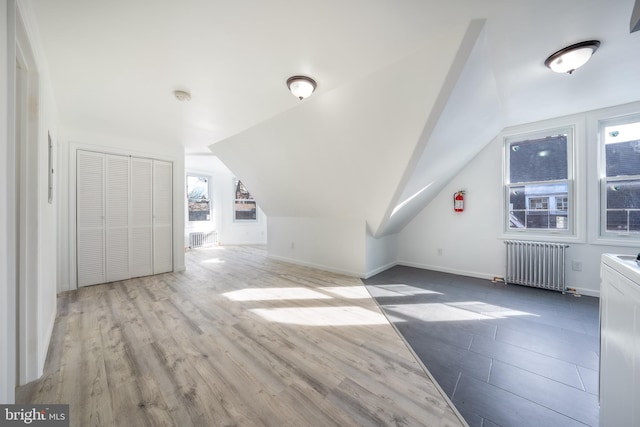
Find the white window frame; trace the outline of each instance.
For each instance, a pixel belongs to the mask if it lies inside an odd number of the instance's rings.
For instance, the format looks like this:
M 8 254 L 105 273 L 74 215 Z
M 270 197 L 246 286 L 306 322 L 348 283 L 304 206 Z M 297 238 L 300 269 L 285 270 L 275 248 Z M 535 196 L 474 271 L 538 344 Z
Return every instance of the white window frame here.
M 586 219 L 585 208 L 582 195 L 585 185 L 579 184 L 584 161 L 584 154 L 580 154 L 584 149 L 584 135 L 585 121 L 584 116 L 577 115 L 533 123 L 506 129 L 499 136 L 503 143 L 503 180 L 502 233 L 501 238 L 508 239 L 536 240 L 543 239 L 548 241 L 569 242 L 585 242 L 585 236 L 582 230 Z M 556 135 L 562 133 L 568 133 L 567 146 L 568 155 L 567 180 L 562 180 L 539 182 L 545 184 L 562 181 L 568 183 L 568 190 L 567 229 L 515 229 L 509 227 L 509 191 L 511 187 L 510 178 L 510 164 L 509 144 L 515 141 L 522 140 L 540 139 L 550 135 Z M 533 181 L 526 184 L 535 184 Z
M 236 190 L 238 183 L 242 181 L 235 176 L 233 179 L 233 195 L 232 214 L 233 222 L 242 223 L 258 223 L 260 214 L 259 213 L 259 208 L 256 201 L 250 191 L 249 193 L 251 197 L 250 199 L 236 199 Z M 236 213 L 237 213 L 236 208 L 236 204 L 240 201 L 247 201 L 252 201 L 256 209 L 255 213 L 256 217 L 247 219 L 237 218 Z
M 606 227 L 607 217 L 606 207 L 607 205 L 607 181 L 619 181 L 621 182 L 640 179 L 640 174 L 631 176 L 617 177 L 606 177 L 606 148 L 604 131 L 605 127 L 634 122 L 640 122 L 640 113 L 637 109 L 635 113 L 612 116 L 595 120 L 597 129 L 598 141 L 598 168 L 599 196 L 599 215 L 600 219 L 599 224 L 598 243 L 608 243 L 625 246 L 637 246 L 640 242 L 640 232 L 622 232 L 608 231 Z
M 206 174 L 194 172 L 188 172 L 185 174 L 185 178 L 186 200 L 187 206 L 185 214 L 186 216 L 186 222 L 190 224 L 207 224 L 215 222 L 214 216 L 214 212 L 212 196 L 212 180 L 211 176 Z M 208 196 L 209 204 L 209 219 L 207 220 L 191 221 L 189 218 L 189 209 L 188 178 L 190 177 L 203 178 L 207 179 Z

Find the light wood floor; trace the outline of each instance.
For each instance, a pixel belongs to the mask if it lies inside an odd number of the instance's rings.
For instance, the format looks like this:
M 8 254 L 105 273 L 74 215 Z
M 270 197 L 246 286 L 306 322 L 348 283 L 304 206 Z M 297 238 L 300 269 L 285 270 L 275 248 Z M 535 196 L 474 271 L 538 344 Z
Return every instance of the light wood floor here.
M 360 426 L 381 425 L 408 426 L 458 426 L 463 425 L 419 363 L 367 293 L 360 280 L 270 260 L 261 248 L 223 247 L 190 251 L 187 255 L 187 271 L 82 288 L 59 296 L 58 314 L 43 378 L 18 389 L 18 403 L 70 403 L 71 426 Z

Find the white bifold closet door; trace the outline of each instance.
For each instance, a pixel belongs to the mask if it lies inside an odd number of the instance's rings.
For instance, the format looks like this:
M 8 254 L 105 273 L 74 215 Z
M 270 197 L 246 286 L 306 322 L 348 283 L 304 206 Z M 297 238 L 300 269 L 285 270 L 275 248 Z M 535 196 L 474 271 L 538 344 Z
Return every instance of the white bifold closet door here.
M 172 195 L 172 163 L 155 160 L 153 162 L 153 247 L 154 259 L 153 270 L 154 274 L 166 272 L 173 270 L 172 244 L 172 210 L 173 206 Z
M 129 240 L 129 234 L 130 226 L 129 215 L 130 209 L 129 205 L 130 169 L 130 157 L 116 155 L 106 155 L 106 179 L 105 183 L 106 193 L 105 239 L 106 245 L 106 282 L 130 279 Z
M 140 277 L 154 274 L 153 267 L 153 217 L 152 213 L 153 185 L 153 160 L 144 158 L 131 158 L 131 170 L 132 182 L 136 183 L 131 187 L 131 224 L 132 228 L 131 235 L 132 236 L 131 255 L 132 277 Z
M 105 175 L 105 158 L 103 154 L 83 151 L 77 151 L 77 187 L 76 201 L 77 257 L 78 269 L 77 274 L 78 286 L 84 286 L 106 282 L 105 261 L 105 193 L 104 189 Z
M 99 153 L 77 150 L 77 246 L 77 267 L 78 287 L 173 271 L 172 240 L 172 163 L 153 159 Z

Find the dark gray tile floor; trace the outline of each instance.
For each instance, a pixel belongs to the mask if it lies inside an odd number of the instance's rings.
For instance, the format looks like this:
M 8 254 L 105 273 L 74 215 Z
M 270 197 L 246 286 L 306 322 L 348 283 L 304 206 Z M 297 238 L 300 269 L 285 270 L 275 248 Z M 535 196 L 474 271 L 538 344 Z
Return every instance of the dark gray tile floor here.
M 471 427 L 526 427 L 597 426 L 599 413 L 598 399 L 599 335 L 597 298 L 566 294 L 514 285 L 499 284 L 484 280 L 402 266 L 398 266 L 364 281 L 369 291 L 438 382 Z

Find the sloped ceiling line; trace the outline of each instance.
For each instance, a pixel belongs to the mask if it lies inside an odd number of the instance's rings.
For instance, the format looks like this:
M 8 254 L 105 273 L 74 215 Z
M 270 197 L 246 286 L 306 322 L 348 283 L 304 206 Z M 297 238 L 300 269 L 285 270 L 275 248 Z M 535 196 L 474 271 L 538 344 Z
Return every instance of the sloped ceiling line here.
M 376 230 L 381 223 L 423 131 L 429 114 L 433 110 L 469 25 L 465 22 L 451 26 L 410 55 L 342 85 L 312 96 L 295 107 L 209 147 L 247 186 L 269 217 L 323 217 L 365 220 L 371 229 Z
M 417 192 L 407 198 L 403 196 L 410 181 L 415 174 L 417 165 L 423 155 L 432 133 L 436 127 L 454 89 L 485 25 L 486 19 L 476 19 L 469 23 L 462 41 L 458 49 L 445 81 L 441 88 L 433 108 L 428 116 L 424 127 L 408 164 L 385 213 L 384 220 L 377 229 L 371 230 L 373 237 L 379 237 L 388 233 L 390 229 L 389 222 L 393 214 L 406 207 L 410 202 L 416 198 Z M 434 183 L 424 182 L 421 190 L 417 190 L 421 193 Z
M 431 201 L 465 165 L 497 135 L 504 126 L 504 117 L 501 100 L 499 96 L 487 40 L 484 20 L 471 21 L 464 41 L 461 45 L 455 62 L 457 68 L 452 67 L 449 84 L 441 93 L 442 107 L 437 116 L 432 115 L 429 119 L 435 121 L 430 128 L 426 127 L 417 146 L 422 148 L 412 159 L 413 165 L 407 169 L 408 178 L 403 181 L 403 186 L 398 189 L 399 195 L 388 211 L 384 224 L 377 232 L 377 236 L 397 233 L 428 205 Z

